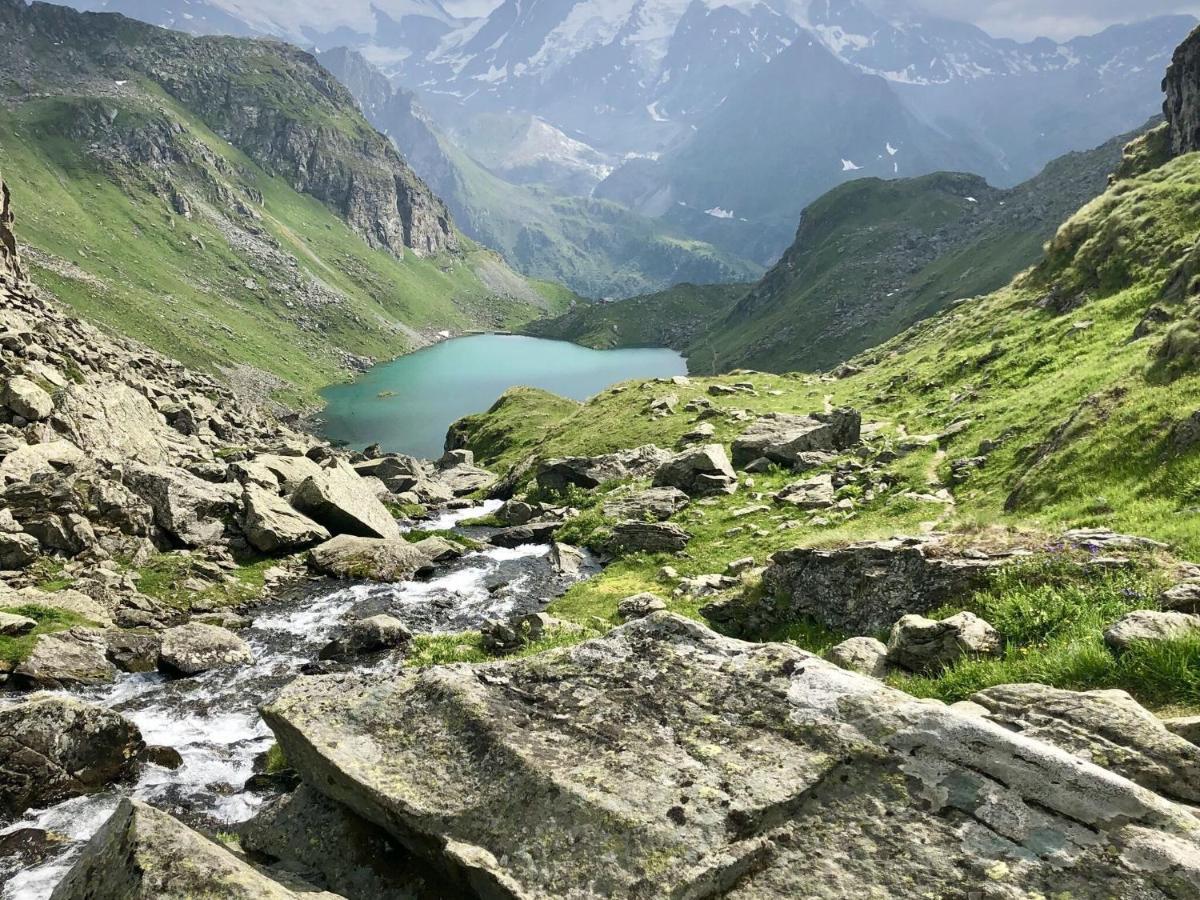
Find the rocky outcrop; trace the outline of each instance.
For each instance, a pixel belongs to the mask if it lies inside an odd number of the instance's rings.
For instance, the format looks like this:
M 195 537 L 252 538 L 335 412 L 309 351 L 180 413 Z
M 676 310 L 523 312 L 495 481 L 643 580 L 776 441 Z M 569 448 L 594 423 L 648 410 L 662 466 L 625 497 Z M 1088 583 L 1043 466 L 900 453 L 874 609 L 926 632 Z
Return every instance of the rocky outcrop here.
M 736 493 L 738 483 L 736 474 L 723 447 L 717 443 L 702 447 L 683 451 L 664 462 L 655 472 L 653 480 L 654 487 L 674 487 L 693 497 Z
M 603 504 L 602 511 L 606 518 L 617 519 L 664 521 L 687 506 L 691 500 L 686 493 L 674 487 L 655 487 L 633 493 L 614 496 Z
M 335 578 L 368 580 L 386 583 L 404 580 L 430 565 L 430 559 L 415 545 L 401 538 L 387 540 L 357 537 L 350 535 L 340 535 L 310 550 L 309 556 L 312 567 L 318 572 Z
M 272 491 L 252 487 L 245 491 L 242 498 L 242 530 L 253 547 L 263 553 L 287 552 L 301 549 L 330 538 L 329 531 L 293 508 L 282 498 Z
M 9 283 L 14 284 L 23 280 L 17 243 L 13 228 L 14 218 L 9 187 L 0 176 L 0 278 Z
M 1163 82 L 1163 89 L 1166 95 L 1163 108 L 1169 128 L 1171 149 L 1175 156 L 1200 150 L 1200 29 L 1197 29 L 1177 48 Z
M 1122 690 L 1079 693 L 1036 684 L 1019 684 L 994 687 L 974 695 L 971 701 L 985 708 L 989 719 L 1001 725 L 1057 747 L 1118 774 L 1165 797 L 1192 804 L 1200 803 L 1200 747 L 1170 732 L 1159 718 L 1148 711 Z
M 632 521 L 618 522 L 611 530 L 611 537 L 608 543 L 610 549 L 618 553 L 671 553 L 681 551 L 686 547 L 691 538 L 691 534 L 679 526 L 666 522 L 652 523 Z
M 1007 560 L 1003 557 L 990 558 L 985 555 L 958 556 L 935 540 L 899 538 L 887 541 L 860 543 L 828 550 L 803 548 L 776 553 L 764 575 L 765 601 L 748 612 L 757 627 L 810 617 L 829 628 L 855 634 L 869 634 L 889 629 L 897 619 L 908 613 L 925 613 L 982 587 L 989 573 Z
M 560 494 L 572 486 L 588 489 L 595 488 L 605 483 L 626 478 L 649 476 L 671 457 L 670 453 L 653 445 L 647 445 L 631 450 L 625 450 L 594 457 L 579 457 L 546 460 L 537 466 L 535 478 L 539 487 L 551 493 Z
M 861 416 L 855 409 L 836 409 L 829 413 L 815 413 L 809 416 L 803 416 L 775 413 L 761 418 L 734 440 L 732 447 L 733 464 L 741 468 L 761 458 L 786 466 L 796 466 L 802 462 L 804 453 L 841 451 L 857 444 L 860 440 Z
M 67 631 L 40 635 L 26 658 L 12 672 L 12 683 L 25 688 L 60 689 L 94 686 L 112 682 L 116 675 L 116 669 L 107 657 L 107 645 L 103 631 L 86 628 L 73 628 Z
M 335 534 L 357 535 L 362 537 L 391 539 L 399 537 L 399 529 L 392 515 L 354 469 L 342 461 L 335 461 L 316 475 L 310 476 L 300 485 L 291 501 L 293 506 Z
M 537 898 L 724 896 L 741 900 L 786 896 L 929 896 L 953 885 L 995 886 L 995 896 L 1193 896 L 1200 887 L 1200 832 L 1190 810 L 1048 744 L 936 704 L 920 701 L 783 644 L 754 645 L 723 638 L 689 620 L 661 613 L 611 631 L 607 636 L 524 660 L 477 666 L 444 666 L 396 675 L 340 675 L 299 679 L 263 710 L 288 759 L 311 785 L 435 863 L 474 895 Z
M 159 666 L 169 672 L 184 675 L 195 675 L 212 670 L 233 668 L 253 662 L 253 654 L 249 645 L 237 635 L 222 627 L 196 622 L 191 622 L 167 630 L 162 636 L 159 658 Z
M 232 900 L 339 900 L 336 895 L 315 891 L 294 892 L 266 876 L 219 845 L 196 833 L 169 815 L 137 800 L 123 799 L 113 815 L 86 845 L 83 854 L 52 893 L 52 900 L 191 900 L 202 897 Z
M 67 697 L 52 695 L 35 695 L 21 703 L 0 708 L 0 813 L 8 817 L 18 816 L 28 808 L 48 806 L 67 798 L 96 792 L 135 773 L 138 756 L 144 746 L 138 728 L 118 713 Z
M 155 524 L 185 547 L 199 547 L 214 543 L 225 533 L 226 520 L 231 519 L 237 507 L 237 496 L 230 486 L 208 482 L 183 469 L 162 465 L 157 466 L 134 464 L 127 468 L 124 480 L 126 486 L 149 504 L 153 511 Z

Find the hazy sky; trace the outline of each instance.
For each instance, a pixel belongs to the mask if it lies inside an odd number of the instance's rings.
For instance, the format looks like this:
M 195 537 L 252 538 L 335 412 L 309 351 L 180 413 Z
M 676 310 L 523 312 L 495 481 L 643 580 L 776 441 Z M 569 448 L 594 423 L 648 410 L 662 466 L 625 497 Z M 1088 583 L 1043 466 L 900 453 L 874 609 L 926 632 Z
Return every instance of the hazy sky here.
M 1093 33 L 1111 24 L 1128 22 L 1163 14 L 1189 13 L 1200 17 L 1200 0 L 1053 0 L 917 0 L 927 9 L 952 19 L 969 20 L 995 35 L 1025 39 L 1038 36 L 1061 38 Z

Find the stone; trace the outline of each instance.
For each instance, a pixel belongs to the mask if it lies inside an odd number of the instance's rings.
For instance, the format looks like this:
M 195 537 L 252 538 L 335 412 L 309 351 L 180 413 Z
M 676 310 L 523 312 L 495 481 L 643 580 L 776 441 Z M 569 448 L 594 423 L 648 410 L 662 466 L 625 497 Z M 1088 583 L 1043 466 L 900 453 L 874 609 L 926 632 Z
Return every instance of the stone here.
M 340 579 L 352 579 L 391 583 L 410 579 L 418 572 L 430 566 L 430 559 L 418 546 L 400 538 L 386 540 L 348 535 L 339 535 L 309 551 L 310 565 L 321 574 Z
M 562 522 L 557 520 L 531 522 L 521 526 L 516 526 L 500 529 L 489 535 L 487 539 L 490 544 L 497 547 L 510 548 L 532 544 L 543 544 L 552 542 L 554 534 L 562 527 Z
M 295 551 L 329 539 L 331 535 L 327 529 L 296 510 L 277 494 L 257 487 L 252 487 L 245 490 L 242 497 L 242 529 L 251 545 L 261 552 L 269 554 Z
M 936 621 L 914 614 L 904 616 L 894 625 L 887 646 L 889 663 L 919 673 L 938 672 L 964 657 L 1000 656 L 1003 645 L 1000 635 L 989 623 L 970 612 L 962 612 L 943 620 Z
M 1187 717 L 1177 717 L 1163 720 L 1164 726 L 1174 734 L 1196 745 L 1200 745 L 1200 716 L 1191 716 Z
M 738 576 L 753 569 L 755 565 L 755 560 L 752 556 L 738 559 L 730 562 L 726 567 L 725 574 L 731 576 Z
M 576 578 L 581 577 L 587 565 L 585 554 L 579 548 L 555 540 L 551 545 L 549 557 L 550 564 L 559 575 L 570 578 Z
M 810 618 L 835 631 L 854 634 L 876 633 L 889 629 L 900 616 L 910 612 L 923 613 L 934 610 L 982 588 L 1003 560 L 955 553 L 935 539 L 928 540 L 899 538 L 886 541 L 858 543 L 832 549 L 799 548 L 775 553 L 764 575 L 764 599 L 749 610 L 763 627 Z
M 685 492 L 676 487 L 651 487 L 653 488 L 613 497 L 602 504 L 602 513 L 607 518 L 618 520 L 624 519 L 644 521 L 664 521 L 683 509 L 690 503 L 690 498 Z
M 0 637 L 19 637 L 27 634 L 35 629 L 38 624 L 37 620 L 21 615 L 12 614 L 0 610 Z
M 19 687 L 58 690 L 107 684 L 115 680 L 116 670 L 106 655 L 107 646 L 103 631 L 77 627 L 66 631 L 39 635 L 27 657 L 17 665 L 12 674 L 12 682 Z
M 883 678 L 887 671 L 888 647 L 882 642 L 872 637 L 855 637 L 847 640 L 829 649 L 825 655 L 825 659 L 841 668 L 874 678 Z
M 126 467 L 123 484 L 148 503 L 153 511 L 154 523 L 187 547 L 201 547 L 216 543 L 225 533 L 225 522 L 232 517 L 237 507 L 239 495 L 231 485 L 218 485 L 203 480 L 181 469 L 168 466 L 152 466 L 135 463 Z
M 412 639 L 412 634 L 401 621 L 390 615 L 380 614 L 353 621 L 347 628 L 344 643 L 350 653 L 367 653 L 395 649 L 405 645 Z
M 836 409 L 831 412 L 802 416 L 775 413 L 760 418 L 737 438 L 732 444 L 732 460 L 735 467 L 741 468 L 761 458 L 789 466 L 798 463 L 801 454 L 815 451 L 832 452 L 845 450 L 858 444 L 861 436 L 861 415 L 853 409 Z
M 526 502 L 514 499 L 510 499 L 504 503 L 496 513 L 496 518 L 507 526 L 520 526 L 528 523 L 534 519 L 536 512 L 533 506 Z
M 667 609 L 667 604 L 663 599 L 654 594 L 646 592 L 627 597 L 619 601 L 617 605 L 617 613 L 619 618 L 624 621 L 642 618 Z
M 671 523 L 650 523 L 631 521 L 624 521 L 613 526 L 609 546 L 615 551 L 623 553 L 671 553 L 683 550 L 691 538 L 691 534 L 682 528 Z
M 604 483 L 627 478 L 648 476 L 670 457 L 670 453 L 653 445 L 646 446 L 595 457 L 581 457 L 545 460 L 537 465 L 535 475 L 538 486 L 543 490 L 553 494 L 562 494 L 571 486 L 589 489 L 597 487 Z
M 319 464 L 304 456 L 291 456 L 275 454 L 260 454 L 251 461 L 251 465 L 262 468 L 249 470 L 271 475 L 275 480 L 284 496 L 291 496 L 307 478 L 321 475 L 322 470 Z
M 737 488 L 737 477 L 722 446 L 711 444 L 702 447 L 686 450 L 663 462 L 655 472 L 653 481 L 654 487 L 675 487 L 691 497 L 696 497 L 734 493 Z
M 184 762 L 183 758 L 179 751 L 172 747 L 160 745 L 148 746 L 142 754 L 142 759 L 147 763 L 172 771 L 177 770 L 183 766 Z
M 698 576 L 683 578 L 679 583 L 676 594 L 682 596 L 689 596 L 698 598 L 710 596 L 740 586 L 741 582 L 736 578 L 720 574 L 705 574 Z
M 188 676 L 200 674 L 212 670 L 233 668 L 253 663 L 253 655 L 249 644 L 232 632 L 222 627 L 196 622 L 192 622 L 166 630 L 162 636 L 159 664 L 160 668 L 168 672 Z
M 45 694 L 36 694 L 21 703 L 0 707 L 0 813 L 10 818 L 19 816 L 28 808 L 49 806 L 68 798 L 93 793 L 132 776 L 136 771 L 138 756 L 144 747 L 138 727 L 116 712 L 66 696 Z
M 15 570 L 22 569 L 32 564 L 41 555 L 41 548 L 39 543 L 33 535 L 18 531 L 0 533 L 0 569 L 7 570 Z
M 48 442 L 23 446 L 5 456 L 0 463 L 0 480 L 7 482 L 27 482 L 39 474 L 50 474 L 65 467 L 83 464 L 86 458 L 83 452 L 74 444 L 65 440 L 55 440 Z
M 109 379 L 102 383 L 71 384 L 61 394 L 54 418 L 57 431 L 91 456 L 103 458 L 115 463 L 130 461 L 152 466 L 164 465 L 169 461 L 172 446 L 181 439 L 140 392 L 116 379 Z
M 953 884 L 1004 897 L 1193 897 L 1200 882 L 1200 834 L 1190 810 L 1057 748 L 843 670 L 789 645 L 741 643 L 669 613 L 657 613 L 585 642 L 523 659 L 383 674 L 340 674 L 296 679 L 263 709 L 263 716 L 305 781 L 444 869 L 448 894 L 525 898 L 720 896 L 738 900 L 796 897 L 934 897 Z
M 1151 642 L 1177 639 L 1190 635 L 1200 636 L 1200 615 L 1177 612 L 1165 612 L 1149 610 L 1140 610 L 1125 615 L 1103 632 L 1106 645 L 1115 650 L 1125 650 L 1135 643 L 1143 641 Z
M 973 695 L 972 701 L 986 708 L 988 718 L 1000 725 L 1052 745 L 1116 773 L 1164 797 L 1192 804 L 1200 803 L 1200 747 L 1171 732 L 1160 719 L 1137 703 L 1128 693 L 1118 690 L 1076 692 L 1035 684 L 1016 684 L 993 687 Z
M 415 897 L 436 896 L 423 888 L 436 886 L 439 879 L 386 831 L 362 818 L 343 805 L 330 800 L 310 786 L 302 784 L 293 792 L 276 799 L 240 828 L 241 845 L 246 849 L 278 861 L 310 882 L 347 897 L 370 898 L 374 900 L 411 900 Z
M 173 817 L 138 800 L 124 798 L 107 821 L 85 846 L 82 854 L 50 896 L 54 900 L 254 900 L 338 900 L 335 895 L 317 891 L 297 893 L 272 880 L 222 846 L 193 831 Z
M 399 527 L 387 509 L 347 463 L 337 463 L 308 478 L 300 485 L 292 499 L 293 506 L 337 535 L 345 534 L 371 538 L 398 539 L 400 535 Z
M 49 417 L 54 410 L 54 401 L 49 393 L 29 379 L 21 376 L 17 376 L 8 380 L 0 394 L 0 401 L 15 414 L 31 422 L 37 422 Z
M 67 613 L 85 620 L 93 625 L 108 627 L 114 624 L 111 615 L 104 605 L 79 591 L 69 588 L 56 591 L 44 591 L 31 587 L 15 590 L 0 585 L 0 609 L 13 609 L 27 605 L 31 605 Z
M 161 638 L 157 633 L 111 629 L 104 632 L 107 658 L 121 671 L 132 673 L 140 673 L 154 671 L 158 668 L 161 644 Z
M 553 628 L 574 630 L 576 626 L 557 620 L 543 612 L 514 617 L 508 620 L 488 619 L 481 624 L 480 631 L 484 649 L 494 653 L 504 653 L 513 651 L 542 638 Z
M 465 552 L 463 545 L 437 535 L 432 535 L 412 544 L 425 558 L 435 563 L 443 563 L 462 557 Z
M 716 429 L 714 425 L 708 422 L 704 422 L 697 425 L 692 429 L 681 436 L 678 442 L 678 446 L 683 448 L 699 444 L 711 443 L 716 434 Z
M 1164 610 L 1196 614 L 1200 612 L 1200 581 L 1193 580 L 1179 583 L 1165 590 L 1160 596 L 1160 604 Z
M 440 470 L 437 474 L 436 481 L 446 489 L 455 497 L 462 497 L 480 491 L 488 491 L 497 481 L 496 476 L 488 470 L 464 463 Z M 451 451 L 455 453 L 470 452 L 468 451 Z
M 801 509 L 812 510 L 832 508 L 835 503 L 835 492 L 831 474 L 823 474 L 810 479 L 788 485 L 775 495 L 777 502 L 784 503 Z

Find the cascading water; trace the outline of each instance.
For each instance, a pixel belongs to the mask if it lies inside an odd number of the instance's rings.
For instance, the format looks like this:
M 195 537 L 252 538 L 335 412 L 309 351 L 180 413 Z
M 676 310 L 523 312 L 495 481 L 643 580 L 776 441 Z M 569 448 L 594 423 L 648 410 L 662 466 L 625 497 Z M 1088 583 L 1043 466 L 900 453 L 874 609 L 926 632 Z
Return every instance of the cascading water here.
M 494 548 L 468 554 L 443 568 L 432 579 L 391 584 L 359 584 L 260 606 L 251 626 L 240 633 L 253 648 L 255 663 L 234 671 L 217 671 L 186 679 L 169 679 L 160 673 L 126 674 L 106 688 L 73 692 L 77 696 L 117 710 L 138 725 L 147 744 L 175 748 L 184 762 L 174 770 L 146 763 L 137 781 L 94 795 L 71 799 L 44 810 L 33 810 L 0 830 L 0 844 L 27 828 L 52 833 L 67 841 L 49 861 L 23 868 L 19 857 L 0 857 L 1 900 L 45 900 L 82 848 L 126 794 L 144 799 L 195 826 L 225 831 L 250 818 L 270 796 L 243 789 L 255 770 L 255 761 L 274 741 L 258 714 L 258 706 L 315 660 L 346 619 L 386 612 L 401 620 L 416 634 L 475 628 L 486 618 L 539 610 L 572 581 L 551 567 L 546 546 L 528 545 L 512 549 Z M 492 511 L 499 504 L 448 512 L 421 527 L 438 530 L 456 527 L 460 521 Z M 359 670 L 383 670 L 404 665 L 401 657 L 391 655 L 356 665 Z

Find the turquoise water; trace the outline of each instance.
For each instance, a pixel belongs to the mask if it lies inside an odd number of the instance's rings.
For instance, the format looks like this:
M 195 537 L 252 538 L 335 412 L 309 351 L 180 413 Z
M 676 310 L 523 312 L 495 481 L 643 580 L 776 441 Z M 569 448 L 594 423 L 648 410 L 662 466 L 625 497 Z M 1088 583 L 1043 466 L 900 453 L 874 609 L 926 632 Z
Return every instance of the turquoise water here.
M 686 361 L 676 352 L 664 349 L 593 350 L 565 342 L 511 335 L 478 335 L 446 341 L 388 363 L 375 366 L 352 383 L 333 386 L 322 392 L 327 402 L 322 433 L 328 438 L 358 448 L 377 442 L 386 450 L 428 458 L 440 457 L 448 425 L 460 417 L 488 409 L 507 388 L 520 385 L 536 387 L 578 400 L 586 399 L 614 383 L 630 379 L 686 374 Z

